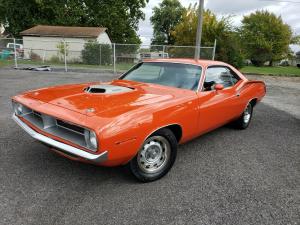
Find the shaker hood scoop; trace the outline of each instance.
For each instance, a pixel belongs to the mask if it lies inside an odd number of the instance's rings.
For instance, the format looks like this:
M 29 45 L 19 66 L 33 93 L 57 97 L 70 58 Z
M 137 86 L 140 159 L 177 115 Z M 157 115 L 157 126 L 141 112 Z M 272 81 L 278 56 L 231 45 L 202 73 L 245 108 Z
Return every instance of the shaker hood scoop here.
M 109 84 L 100 84 L 96 85 L 92 85 L 84 89 L 88 93 L 99 93 L 110 94 L 121 93 L 133 91 L 133 89 L 131 88 L 120 86 L 113 85 Z

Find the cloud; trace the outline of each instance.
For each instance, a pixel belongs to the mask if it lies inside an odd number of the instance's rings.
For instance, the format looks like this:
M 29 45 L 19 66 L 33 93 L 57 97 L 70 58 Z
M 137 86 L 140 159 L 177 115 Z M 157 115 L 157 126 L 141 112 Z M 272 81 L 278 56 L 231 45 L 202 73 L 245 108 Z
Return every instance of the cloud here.
M 274 13 L 277 15 L 282 17 L 283 21 L 291 26 L 294 33 L 300 35 L 300 4 L 289 2 L 284 2 L 273 0 L 220 0 L 205 0 L 205 7 L 215 12 L 218 16 L 227 15 L 233 15 L 232 20 L 233 25 L 239 26 L 244 15 L 247 15 L 254 11 L 264 9 Z M 150 22 L 150 18 L 152 14 L 152 8 L 159 5 L 162 0 L 150 0 L 146 7 L 143 10 L 146 16 L 145 21 L 141 21 L 139 25 L 139 29 L 138 33 L 142 39 L 143 44 L 150 44 L 153 33 L 152 27 Z M 190 4 L 194 4 L 200 1 L 197 0 L 181 0 L 180 3 L 186 7 Z
M 250 0 L 247 1 L 241 0 L 210 0 L 212 1 L 207 1 L 206 8 L 208 8 L 213 11 L 217 13 L 228 14 L 239 14 L 245 12 L 249 12 L 249 11 L 258 9 L 263 7 L 272 5 L 276 4 L 280 4 L 279 2 L 277 3 L 273 1 Z

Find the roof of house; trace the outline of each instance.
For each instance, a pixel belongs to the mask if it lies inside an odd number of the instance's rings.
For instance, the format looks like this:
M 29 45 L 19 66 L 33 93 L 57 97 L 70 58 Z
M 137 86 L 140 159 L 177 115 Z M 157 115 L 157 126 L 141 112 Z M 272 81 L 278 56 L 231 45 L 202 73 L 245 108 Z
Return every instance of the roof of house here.
M 105 32 L 107 28 L 101 27 L 80 27 L 60 26 L 54 26 L 38 25 L 26 30 L 25 30 L 19 33 L 23 36 L 39 36 L 52 37 L 50 36 L 57 37 L 84 37 L 97 38 L 101 33 Z

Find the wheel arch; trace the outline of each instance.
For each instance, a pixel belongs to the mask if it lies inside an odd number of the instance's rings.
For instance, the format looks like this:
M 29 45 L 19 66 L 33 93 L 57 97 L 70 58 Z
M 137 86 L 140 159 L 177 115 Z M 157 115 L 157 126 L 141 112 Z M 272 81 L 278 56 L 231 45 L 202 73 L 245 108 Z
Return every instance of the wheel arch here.
M 253 107 L 257 104 L 257 100 L 259 99 L 256 98 L 252 98 L 254 99 L 250 100 L 250 102 L 249 102 L 252 106 Z
M 179 143 L 182 137 L 182 127 L 180 125 L 176 124 L 174 124 L 164 127 L 165 128 L 170 129 L 172 131 L 176 138 L 177 142 L 178 143 Z
M 175 136 L 178 143 L 179 143 L 182 137 L 183 132 L 182 130 L 182 126 L 178 124 L 174 123 L 176 124 L 171 124 L 160 127 L 152 131 L 145 139 L 146 140 L 153 134 L 158 131 L 162 129 L 166 129 L 164 128 L 171 130 L 171 131 L 174 135 Z

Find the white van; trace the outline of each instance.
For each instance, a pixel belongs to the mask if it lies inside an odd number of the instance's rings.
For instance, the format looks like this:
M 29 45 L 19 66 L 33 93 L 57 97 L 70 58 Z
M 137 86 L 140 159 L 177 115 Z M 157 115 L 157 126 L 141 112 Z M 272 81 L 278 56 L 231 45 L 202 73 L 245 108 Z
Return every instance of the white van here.
M 14 49 L 14 44 L 16 49 L 17 50 L 23 50 L 23 45 L 21 44 L 15 43 L 17 44 L 11 43 L 7 43 L 7 44 L 6 48 L 13 49 Z

